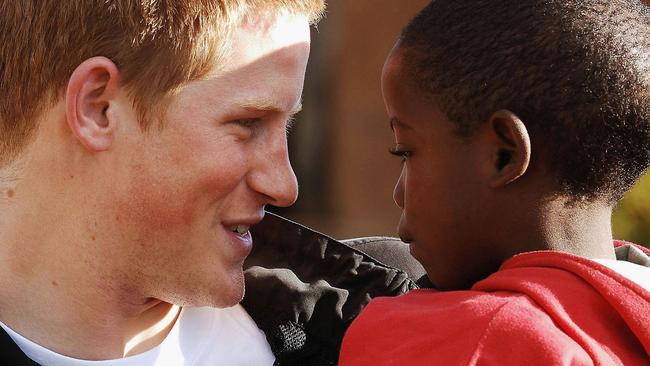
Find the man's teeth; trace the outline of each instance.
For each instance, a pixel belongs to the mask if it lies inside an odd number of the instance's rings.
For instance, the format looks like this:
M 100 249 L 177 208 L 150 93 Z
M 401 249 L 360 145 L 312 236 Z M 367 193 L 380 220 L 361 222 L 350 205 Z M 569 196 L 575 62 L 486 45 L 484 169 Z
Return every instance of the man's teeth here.
M 246 225 L 239 225 L 235 226 L 231 226 L 230 229 L 232 232 L 236 232 L 241 235 L 246 234 L 249 230 L 250 227 Z

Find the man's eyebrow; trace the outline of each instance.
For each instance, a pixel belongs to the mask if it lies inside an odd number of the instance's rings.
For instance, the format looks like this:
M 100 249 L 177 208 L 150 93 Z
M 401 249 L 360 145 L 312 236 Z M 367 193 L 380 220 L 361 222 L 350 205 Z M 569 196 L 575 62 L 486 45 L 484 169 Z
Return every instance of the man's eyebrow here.
M 412 129 L 410 126 L 397 119 L 396 117 L 392 117 L 389 122 L 390 128 L 394 131 L 396 127 L 399 127 L 405 129 Z
M 303 107 L 301 102 L 299 102 L 294 106 L 290 108 L 283 106 L 271 101 L 261 100 L 263 101 L 250 101 L 242 103 L 241 106 L 242 108 L 247 109 L 277 113 L 287 113 L 290 115 L 294 115 L 300 112 Z

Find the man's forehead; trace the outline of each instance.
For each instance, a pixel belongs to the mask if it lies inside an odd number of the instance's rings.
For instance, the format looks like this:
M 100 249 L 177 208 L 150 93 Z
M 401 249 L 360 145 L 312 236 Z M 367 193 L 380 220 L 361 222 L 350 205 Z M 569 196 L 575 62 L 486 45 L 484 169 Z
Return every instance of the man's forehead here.
M 273 54 L 282 49 L 297 45 L 310 43 L 310 33 L 308 19 L 305 15 L 289 14 L 278 14 L 264 22 L 255 23 L 251 25 L 235 28 L 232 33 L 231 44 L 231 57 L 235 57 L 243 62 L 253 62 L 258 59 Z M 254 44 L 254 48 L 249 46 Z
M 297 62 L 302 62 L 304 54 L 309 55 L 310 43 L 310 35 L 308 22 L 305 16 L 295 15 L 277 16 L 272 30 L 264 32 L 241 28 L 234 29 L 228 41 L 228 51 L 219 59 L 210 72 L 206 73 L 202 79 L 207 80 L 219 78 L 226 79 L 234 79 L 240 82 L 242 79 L 265 78 L 271 68 L 277 68 L 276 73 L 282 73 L 288 70 L 292 71 Z

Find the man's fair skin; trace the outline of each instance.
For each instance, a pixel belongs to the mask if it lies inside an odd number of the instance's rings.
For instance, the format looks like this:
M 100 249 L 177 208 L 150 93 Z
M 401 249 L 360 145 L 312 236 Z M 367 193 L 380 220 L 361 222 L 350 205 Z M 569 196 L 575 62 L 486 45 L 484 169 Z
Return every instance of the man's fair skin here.
M 286 141 L 286 123 L 299 110 L 310 41 L 308 19 L 302 16 L 261 11 L 232 32 L 232 52 L 224 65 L 216 65 L 207 78 L 186 84 L 161 103 L 162 129 L 155 125 L 143 133 L 129 90 L 120 84 L 120 71 L 112 61 L 100 56 L 84 61 L 72 74 L 64 95 L 40 117 L 38 133 L 16 161 L 1 172 L 0 229 L 0 319 L 15 331 L 46 348 L 71 357 L 92 360 L 118 358 L 147 350 L 161 343 L 177 317 L 179 306 L 231 307 L 242 299 L 244 288 L 242 264 L 252 245 L 248 227 L 262 220 L 266 203 L 284 207 L 296 201 L 297 183 L 289 162 Z

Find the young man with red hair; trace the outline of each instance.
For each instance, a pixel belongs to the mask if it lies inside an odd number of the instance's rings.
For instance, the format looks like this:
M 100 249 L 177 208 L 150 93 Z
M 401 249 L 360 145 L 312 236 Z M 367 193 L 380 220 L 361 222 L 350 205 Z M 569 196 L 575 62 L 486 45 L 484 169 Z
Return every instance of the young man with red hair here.
M 273 364 L 275 358 L 265 337 L 239 303 L 244 293 L 243 262 L 252 249 L 249 227 L 263 220 L 265 205 L 288 206 L 297 198 L 297 183 L 287 156 L 286 123 L 299 109 L 310 44 L 309 26 L 318 20 L 324 9 L 323 0 L 109 1 L 3 0 L 0 4 L 0 254 L 0 325 L 5 333 L 0 357 L 14 365 L 29 363 L 25 357 L 45 365 L 90 365 L 91 361 L 110 360 L 110 365 L 142 365 Z

